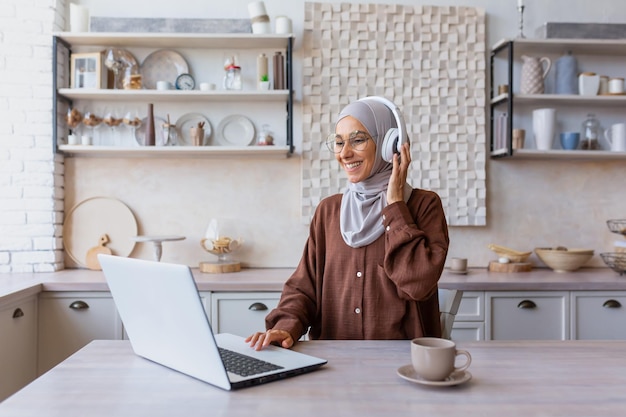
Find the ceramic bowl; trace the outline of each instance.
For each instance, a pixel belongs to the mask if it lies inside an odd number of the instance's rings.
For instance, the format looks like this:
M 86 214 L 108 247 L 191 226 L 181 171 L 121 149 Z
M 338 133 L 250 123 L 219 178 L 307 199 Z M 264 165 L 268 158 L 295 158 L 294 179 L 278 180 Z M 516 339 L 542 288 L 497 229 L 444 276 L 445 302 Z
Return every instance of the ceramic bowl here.
M 590 249 L 568 248 L 560 247 L 558 248 L 536 248 L 535 252 L 537 255 L 545 264 L 556 272 L 560 272 L 575 271 L 581 267 L 593 257 L 594 251 Z

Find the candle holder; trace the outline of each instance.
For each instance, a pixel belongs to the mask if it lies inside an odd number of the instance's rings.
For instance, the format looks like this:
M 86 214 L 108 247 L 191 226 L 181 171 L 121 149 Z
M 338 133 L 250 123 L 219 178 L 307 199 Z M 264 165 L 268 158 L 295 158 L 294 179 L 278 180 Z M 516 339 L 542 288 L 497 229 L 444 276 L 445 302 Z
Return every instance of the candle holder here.
M 525 6 L 523 5 L 519 6 L 518 5 L 519 19 L 519 31 L 518 38 L 525 38 L 523 31 L 523 27 L 524 25 L 523 21 L 523 17 Z

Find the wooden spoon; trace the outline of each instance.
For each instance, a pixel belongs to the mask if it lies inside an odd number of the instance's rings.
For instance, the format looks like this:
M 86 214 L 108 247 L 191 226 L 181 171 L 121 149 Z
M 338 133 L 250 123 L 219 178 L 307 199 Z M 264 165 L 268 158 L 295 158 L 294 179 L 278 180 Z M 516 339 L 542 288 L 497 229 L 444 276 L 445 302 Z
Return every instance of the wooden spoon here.
M 112 250 L 105 246 L 110 241 L 107 234 L 103 234 L 99 240 L 99 245 L 89 249 L 86 256 L 86 264 L 89 269 L 94 270 L 100 270 L 102 269 L 97 257 L 98 253 L 108 254 L 112 254 Z

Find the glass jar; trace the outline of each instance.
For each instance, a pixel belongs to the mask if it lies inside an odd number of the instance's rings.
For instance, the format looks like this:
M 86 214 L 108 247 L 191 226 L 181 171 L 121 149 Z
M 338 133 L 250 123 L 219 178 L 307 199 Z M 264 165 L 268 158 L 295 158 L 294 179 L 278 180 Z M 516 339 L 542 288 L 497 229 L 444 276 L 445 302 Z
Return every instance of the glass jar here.
M 242 90 L 241 67 L 231 64 L 225 68 L 226 73 L 224 80 L 224 88 L 228 90 Z
M 594 150 L 599 149 L 599 144 L 598 140 L 600 135 L 600 122 L 596 119 L 594 114 L 588 114 L 587 119 L 583 122 L 582 127 L 582 131 L 580 145 L 581 149 L 586 150 Z

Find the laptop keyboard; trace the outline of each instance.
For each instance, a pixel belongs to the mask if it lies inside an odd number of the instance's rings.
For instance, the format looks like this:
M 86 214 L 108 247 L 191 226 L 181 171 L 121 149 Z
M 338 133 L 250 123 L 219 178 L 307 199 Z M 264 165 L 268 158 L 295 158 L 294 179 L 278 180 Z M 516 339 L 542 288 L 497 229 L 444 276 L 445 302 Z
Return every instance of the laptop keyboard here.
M 245 377 L 279 369 L 283 369 L 283 367 L 267 362 L 220 347 L 219 350 L 221 357 L 227 371 Z

